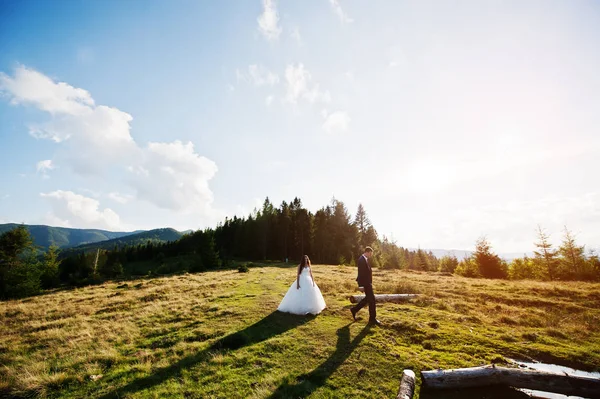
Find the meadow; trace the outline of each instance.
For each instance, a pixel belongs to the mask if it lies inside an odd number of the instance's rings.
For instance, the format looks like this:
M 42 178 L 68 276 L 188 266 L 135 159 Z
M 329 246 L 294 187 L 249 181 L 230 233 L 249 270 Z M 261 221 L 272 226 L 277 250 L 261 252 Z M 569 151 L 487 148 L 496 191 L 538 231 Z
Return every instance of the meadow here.
M 378 316 L 384 327 L 367 327 L 368 311 L 362 310 L 356 323 L 351 320 L 348 296 L 357 293 L 354 267 L 313 265 L 313 273 L 328 305 L 321 315 L 301 317 L 276 312 L 277 306 L 295 277 L 295 267 L 278 264 L 251 267 L 246 274 L 234 269 L 111 282 L 88 287 L 58 290 L 25 299 L 0 302 L 0 397 L 127 398 L 394 398 L 403 369 L 422 370 L 476 366 L 492 363 L 505 363 L 508 358 L 545 361 L 590 371 L 600 371 L 600 283 L 520 281 L 473 279 L 445 274 L 391 270 L 374 270 L 375 293 L 418 293 L 420 298 L 403 304 L 378 304 Z

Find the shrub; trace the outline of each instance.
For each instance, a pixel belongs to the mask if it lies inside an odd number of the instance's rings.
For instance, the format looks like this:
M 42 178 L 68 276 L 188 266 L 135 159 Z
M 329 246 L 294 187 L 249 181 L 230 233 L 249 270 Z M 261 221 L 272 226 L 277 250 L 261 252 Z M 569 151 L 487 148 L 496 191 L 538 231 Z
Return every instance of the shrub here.
M 247 264 L 240 264 L 238 268 L 238 272 L 242 273 L 246 273 L 249 272 L 249 268 L 248 268 Z
M 439 271 L 442 272 L 454 273 L 459 263 L 456 257 L 454 256 L 443 256 L 440 261 L 439 266 Z
M 455 270 L 455 274 L 457 274 L 466 277 L 481 277 L 478 266 L 473 260 L 474 259 L 466 258 L 459 263 Z

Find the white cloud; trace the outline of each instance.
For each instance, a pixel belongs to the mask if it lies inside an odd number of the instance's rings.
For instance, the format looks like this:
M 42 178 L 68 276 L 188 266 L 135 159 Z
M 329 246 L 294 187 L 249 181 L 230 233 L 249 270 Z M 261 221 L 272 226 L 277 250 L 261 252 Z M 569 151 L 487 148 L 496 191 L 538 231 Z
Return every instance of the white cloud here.
M 141 163 L 130 168 L 129 184 L 137 190 L 137 198 L 149 201 L 163 208 L 186 212 L 198 212 L 205 214 L 210 211 L 213 195 L 208 184 L 217 171 L 217 167 L 214 162 L 197 154 L 194 149 L 194 145 L 190 142 L 184 144 L 180 141 L 175 141 L 171 143 L 149 143 L 143 154 Z
M 214 162 L 196 153 L 191 142 L 184 144 L 179 141 L 168 143 L 153 142 L 143 148 L 134 141 L 130 133 L 132 116 L 118 109 L 102 105 L 97 106 L 87 91 L 75 88 L 64 83 L 56 83 L 41 73 L 21 66 L 17 70 L 14 77 L 0 75 L 1 88 L 9 94 L 13 104 L 31 104 L 53 115 L 48 122 L 31 127 L 31 133 L 37 137 L 51 139 L 61 144 L 56 157 L 78 174 L 103 176 L 110 171 L 129 171 L 125 180 L 136 192 L 136 199 L 143 200 L 162 208 L 185 212 L 195 212 L 208 220 L 213 218 L 218 212 L 211 207 L 213 197 L 208 182 L 218 170 Z M 256 67 L 249 69 L 251 77 L 255 83 L 273 84 L 277 77 Z M 106 210 L 103 217 L 80 219 L 84 221 L 94 220 L 105 225 L 115 225 L 114 211 Z M 127 201 L 132 198 L 112 194 L 108 197 L 117 202 Z M 44 161 L 38 167 L 41 172 L 53 167 L 53 162 Z M 64 213 L 55 212 L 55 216 L 74 224 Z M 68 194 L 61 192 L 61 200 L 65 200 Z M 40 86 L 40 92 L 33 90 L 35 86 Z M 46 198 L 55 198 L 56 192 Z
M 329 114 L 325 111 L 324 114 L 325 120 L 323 123 L 322 127 L 326 132 L 330 134 L 338 132 L 342 132 L 347 130 L 350 122 L 350 118 L 346 112 L 342 111 L 336 111 Z
M 47 178 L 49 178 L 47 172 L 54 169 L 55 167 L 53 164 L 52 160 L 43 160 L 38 162 L 37 161 L 36 167 L 37 173 L 42 175 L 42 177 Z
M 339 0 L 329 0 L 330 4 L 334 12 L 340 19 L 342 23 L 352 23 L 354 20 L 351 18 L 344 12 L 339 3 Z
M 132 195 L 126 194 L 121 194 L 117 192 L 112 192 L 108 194 L 108 198 L 109 198 L 114 201 L 121 204 L 125 204 L 129 202 L 134 198 Z
M 52 114 L 58 113 L 72 115 L 78 115 L 89 112 L 94 103 L 89 92 L 83 89 L 75 88 L 64 82 L 55 83 L 52 79 L 32 69 L 27 68 L 23 66 L 20 66 L 16 69 L 14 77 L 10 77 L 0 71 L 0 90 L 8 92 L 12 96 L 11 101 L 12 104 L 29 104 L 37 107 Z
M 272 95 L 270 95 L 266 97 L 265 102 L 266 106 L 269 107 L 272 103 L 274 99 L 274 96 Z
M 56 82 L 44 75 L 30 68 L 19 66 L 12 78 L 0 72 L 0 88 L 11 97 L 11 103 L 16 104 L 32 105 L 51 114 L 52 118 L 44 123 L 29 125 L 29 133 L 36 138 L 53 140 L 57 143 L 66 143 L 66 151 L 57 155 L 68 159 L 68 164 L 77 172 L 83 174 L 98 173 L 108 165 L 123 158 L 132 156 L 137 148 L 130 134 L 131 115 L 114 108 L 102 105 L 96 106 L 89 92 L 79 88 L 75 88 L 63 82 Z
M 301 63 L 296 66 L 292 64 L 288 65 L 285 70 L 286 88 L 286 101 L 296 105 L 299 99 L 304 99 L 310 103 L 321 102 L 327 103 L 331 101 L 331 97 L 328 91 L 321 91 L 318 83 L 312 84 L 312 76 L 308 70 Z
M 251 64 L 248 68 L 248 72 L 244 73 L 236 69 L 236 76 L 238 81 L 242 81 L 252 83 L 256 86 L 261 86 L 266 85 L 273 86 L 279 82 L 279 76 L 261 65 Z
M 64 115 L 37 126 L 30 127 L 30 132 L 38 137 L 51 138 L 59 143 L 64 141 L 67 148 L 63 156 L 69 160 L 72 167 L 76 172 L 83 174 L 97 174 L 112 163 L 124 158 L 132 157 L 138 148 L 130 134 L 132 116 L 115 108 L 102 105 L 89 109 L 89 112 L 78 115 Z
M 279 21 L 279 16 L 277 11 L 276 4 L 274 0 L 263 0 L 263 12 L 257 19 L 259 27 L 259 31 L 270 41 L 277 40 L 279 37 L 282 31 L 281 27 L 278 25 Z
M 55 225 L 59 225 L 82 228 L 96 228 L 119 229 L 121 226 L 120 217 L 112 210 L 108 208 L 99 209 L 100 205 L 99 201 L 70 191 L 57 190 L 49 193 L 40 193 L 41 197 L 47 199 L 51 204 L 52 208 L 52 212 L 46 215 L 46 219 Z

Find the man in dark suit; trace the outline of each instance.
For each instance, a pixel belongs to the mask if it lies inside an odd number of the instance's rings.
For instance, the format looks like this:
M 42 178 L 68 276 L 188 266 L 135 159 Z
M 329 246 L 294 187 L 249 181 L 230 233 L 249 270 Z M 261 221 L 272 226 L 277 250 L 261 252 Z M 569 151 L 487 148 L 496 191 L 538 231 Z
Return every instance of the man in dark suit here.
M 365 297 L 355 306 L 350 309 L 354 320 L 356 320 L 356 313 L 368 303 L 369 307 L 369 324 L 380 325 L 382 324 L 376 319 L 376 307 L 375 298 L 372 285 L 372 270 L 369 264 L 369 259 L 373 253 L 373 249 L 370 247 L 366 247 L 365 251 L 358 260 L 358 276 L 356 280 L 359 286 L 364 288 Z

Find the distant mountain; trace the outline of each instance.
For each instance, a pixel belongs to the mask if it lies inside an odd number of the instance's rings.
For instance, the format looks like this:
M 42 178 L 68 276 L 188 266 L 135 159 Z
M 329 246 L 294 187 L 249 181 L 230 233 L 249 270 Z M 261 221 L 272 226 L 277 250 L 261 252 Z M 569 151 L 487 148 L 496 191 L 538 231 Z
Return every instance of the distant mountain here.
M 119 238 L 138 233 L 140 231 L 132 232 L 113 232 L 95 229 L 81 229 L 58 227 L 54 227 L 43 225 L 25 225 L 32 237 L 35 245 L 45 250 L 52 245 L 56 245 L 60 248 L 67 248 Z M 13 229 L 20 224 L 10 223 L 8 224 L 0 224 L 0 234 Z
M 98 249 L 104 249 L 109 250 L 116 247 L 133 246 L 150 242 L 155 243 L 163 243 L 177 240 L 185 234 L 171 228 L 160 228 L 141 232 L 94 243 L 80 245 L 75 247 L 69 248 L 68 252 L 75 251 L 88 251 Z

